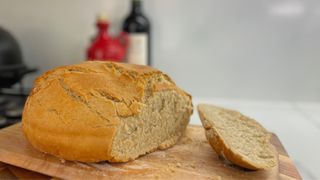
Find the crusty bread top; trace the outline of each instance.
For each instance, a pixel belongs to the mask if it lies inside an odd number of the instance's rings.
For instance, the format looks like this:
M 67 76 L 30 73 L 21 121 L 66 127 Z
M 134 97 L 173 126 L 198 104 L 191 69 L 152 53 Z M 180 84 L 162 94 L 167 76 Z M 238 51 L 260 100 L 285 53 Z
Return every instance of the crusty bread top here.
M 203 125 L 206 130 L 206 135 L 212 147 L 216 150 L 218 154 L 224 157 L 235 164 L 252 170 L 269 168 L 275 166 L 277 161 L 274 149 L 269 141 L 271 136 L 269 132 L 255 120 L 245 116 L 239 112 L 207 104 L 200 104 L 197 108 Z
M 140 108 L 142 107 L 146 91 L 145 90 L 148 85 L 152 84 L 153 87 L 149 87 L 149 93 L 157 92 L 157 91 L 174 89 L 187 96 L 191 99 L 191 96 L 177 87 L 170 77 L 160 71 L 148 66 L 134 65 L 135 64 L 118 63 L 102 61 L 87 61 L 79 64 L 59 67 L 47 72 L 38 78 L 36 79 L 34 87 L 30 95 L 31 96 L 40 90 L 43 89 L 54 80 L 58 80 L 62 85 L 68 86 L 68 88 L 80 95 L 79 98 L 84 98 L 84 100 L 88 100 L 90 98 L 89 94 L 93 94 L 96 96 L 101 96 L 117 103 L 117 112 L 119 116 L 124 117 L 131 116 L 139 113 Z M 156 78 L 157 83 L 149 81 L 155 81 L 154 76 L 158 77 Z

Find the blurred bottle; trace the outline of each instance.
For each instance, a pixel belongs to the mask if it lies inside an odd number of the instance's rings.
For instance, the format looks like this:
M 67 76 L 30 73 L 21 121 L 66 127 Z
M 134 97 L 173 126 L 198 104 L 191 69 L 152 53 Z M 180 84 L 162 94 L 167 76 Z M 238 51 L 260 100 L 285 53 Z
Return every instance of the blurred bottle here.
M 120 62 L 124 60 L 126 53 L 127 46 L 128 42 L 128 38 L 127 33 L 123 32 L 117 37 L 113 38 L 108 33 L 109 24 L 105 15 L 99 15 L 97 19 L 97 21 L 96 25 L 98 29 L 98 33 L 94 39 L 93 40 L 87 51 L 87 59 L 90 60 L 104 60 Z
M 131 5 L 131 11 L 127 18 L 125 20 L 123 24 L 123 31 L 127 32 L 129 35 L 129 43 L 128 50 L 126 58 L 126 61 L 129 63 L 144 65 L 151 65 L 151 45 L 150 40 L 151 42 L 150 33 L 150 24 L 148 18 L 143 14 L 142 9 L 142 2 L 139 0 L 132 0 Z

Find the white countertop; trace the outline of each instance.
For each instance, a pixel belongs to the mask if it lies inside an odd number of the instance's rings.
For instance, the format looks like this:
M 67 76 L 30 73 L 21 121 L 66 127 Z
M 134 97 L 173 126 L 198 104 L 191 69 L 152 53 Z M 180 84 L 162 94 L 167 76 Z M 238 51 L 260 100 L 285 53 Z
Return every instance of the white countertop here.
M 300 102 L 278 101 L 266 101 L 244 100 L 225 99 L 217 98 L 194 98 L 193 101 L 195 107 L 199 103 L 209 103 L 237 110 L 255 119 L 268 129 L 268 130 L 277 134 L 291 158 L 294 162 L 303 178 L 304 179 L 320 179 L 320 166 L 319 168 L 320 156 L 318 153 L 320 152 L 320 103 L 312 102 Z M 201 123 L 196 110 L 195 109 L 191 119 L 190 123 L 200 125 Z

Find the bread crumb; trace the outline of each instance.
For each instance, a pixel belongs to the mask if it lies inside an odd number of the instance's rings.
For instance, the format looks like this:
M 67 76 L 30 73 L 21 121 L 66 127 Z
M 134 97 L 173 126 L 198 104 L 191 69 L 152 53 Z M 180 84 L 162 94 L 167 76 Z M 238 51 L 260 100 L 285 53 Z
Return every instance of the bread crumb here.
M 63 159 L 60 159 L 60 160 L 61 163 L 65 163 L 67 161 Z
M 193 141 L 190 137 L 184 136 L 180 139 L 180 143 L 183 144 L 191 144 Z
M 195 165 L 193 164 L 191 164 L 190 167 L 193 167 L 191 168 L 196 169 Z
M 167 165 L 168 167 L 166 169 L 167 171 L 172 173 L 176 171 L 175 170 L 176 165 L 172 163 L 168 163 Z
M 155 175 L 154 176 L 155 179 L 159 179 L 161 177 L 157 174 Z
M 181 167 L 181 163 L 177 163 L 176 166 L 177 167 Z

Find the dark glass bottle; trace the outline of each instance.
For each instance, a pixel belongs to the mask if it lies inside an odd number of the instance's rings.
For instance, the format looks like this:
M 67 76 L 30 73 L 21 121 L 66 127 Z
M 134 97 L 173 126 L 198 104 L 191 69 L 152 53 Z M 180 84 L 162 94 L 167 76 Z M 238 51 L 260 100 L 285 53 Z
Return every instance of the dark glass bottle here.
M 142 2 L 139 0 L 132 0 L 131 11 L 127 18 L 125 20 L 123 24 L 123 31 L 127 32 L 129 36 L 129 44 L 127 53 L 126 60 L 129 63 L 145 65 L 151 65 L 151 46 L 150 27 L 150 23 L 147 17 L 143 14 L 142 9 Z

